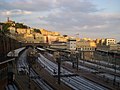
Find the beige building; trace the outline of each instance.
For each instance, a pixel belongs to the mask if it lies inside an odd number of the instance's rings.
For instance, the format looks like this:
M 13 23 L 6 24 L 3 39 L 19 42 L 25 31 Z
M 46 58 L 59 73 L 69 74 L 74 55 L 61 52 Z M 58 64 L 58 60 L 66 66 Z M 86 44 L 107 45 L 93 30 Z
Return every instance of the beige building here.
M 42 34 L 38 33 L 33 33 L 35 34 L 24 34 L 24 37 L 27 43 L 44 43 L 45 41 L 43 40 L 45 40 Z
M 26 34 L 27 33 L 27 29 L 19 28 L 16 29 L 18 34 Z
M 62 42 L 67 42 L 68 38 L 69 37 L 58 36 L 57 41 Z
M 67 49 L 70 50 L 76 50 L 76 39 L 75 38 L 72 38 L 68 39 L 67 45 Z
M 116 50 L 118 49 L 118 45 L 116 44 L 116 40 L 112 38 L 107 38 L 105 39 L 101 39 L 98 45 L 97 46 L 97 50 L 109 51 L 113 50 L 111 51 Z
M 94 51 L 96 47 L 96 43 L 93 41 L 78 41 L 76 44 L 76 48 L 82 51 Z
M 96 44 L 100 44 L 99 43 L 101 39 L 97 39 L 95 40 Z
M 93 59 L 94 55 L 94 52 L 96 47 L 96 43 L 93 41 L 88 41 L 82 40 L 78 42 L 77 41 L 76 47 L 77 45 L 77 50 L 78 50 L 80 54 L 80 58 L 85 60 L 89 60 Z
M 11 34 L 15 34 L 16 32 L 15 27 L 9 27 L 9 30 Z
M 47 36 L 43 36 L 43 40 L 44 42 L 42 43 L 47 43 Z
M 106 38 L 104 42 L 105 42 L 105 45 L 112 45 L 116 44 L 116 40 L 112 38 Z
M 44 39 L 43 35 L 39 33 L 35 33 L 34 35 L 33 33 L 35 41 L 37 41 L 39 43 L 44 43 Z
M 105 39 L 101 39 L 100 41 L 100 45 L 105 45 Z
M 44 29 L 40 29 L 41 33 L 42 34 L 46 36 L 48 35 L 55 36 L 60 36 L 60 33 L 56 32 L 49 31 Z
M 109 61 L 113 61 L 114 59 L 114 57 L 113 56 L 109 54 L 109 55 L 105 53 L 114 52 L 112 53 L 116 52 L 114 53 L 119 53 L 120 51 L 120 45 L 118 44 L 116 44 L 116 40 L 111 38 L 112 39 L 109 38 L 108 40 L 108 38 L 104 40 L 103 44 L 98 44 L 96 50 L 95 56 L 94 56 L 96 60 L 100 60 Z
M 61 49 L 67 49 L 67 45 L 66 42 L 53 42 L 50 46 L 50 48 Z
M 9 27 L 9 29 L 11 34 L 17 34 L 15 33 L 20 34 L 31 34 L 33 31 L 33 29 L 29 29 L 28 27 L 28 29 L 20 28 L 15 29 L 15 27 Z
M 107 38 L 105 39 L 96 39 L 96 43 L 99 45 L 108 45 L 106 46 L 111 45 L 112 45 L 116 44 L 116 40 L 113 38 Z
M 58 36 L 54 36 L 48 35 L 47 38 L 47 42 L 50 44 L 55 41 L 57 41 Z

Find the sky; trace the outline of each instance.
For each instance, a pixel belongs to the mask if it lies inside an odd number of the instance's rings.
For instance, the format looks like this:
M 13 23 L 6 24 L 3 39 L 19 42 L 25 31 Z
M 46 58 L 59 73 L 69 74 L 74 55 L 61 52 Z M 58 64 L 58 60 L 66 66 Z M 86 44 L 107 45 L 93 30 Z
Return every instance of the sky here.
M 0 22 L 2 22 L 6 21 L 6 18 L 9 17 L 13 20 L 17 22 L 21 22 L 31 27 L 38 28 L 42 28 L 46 29 L 50 31 L 55 31 L 59 32 L 64 35 L 65 34 L 69 35 L 70 36 L 77 36 L 75 35 L 79 33 L 79 37 L 82 38 L 90 38 L 94 39 L 99 38 L 114 38 L 118 41 L 120 41 L 120 8 L 119 3 L 120 5 L 120 0 L 0 0 Z

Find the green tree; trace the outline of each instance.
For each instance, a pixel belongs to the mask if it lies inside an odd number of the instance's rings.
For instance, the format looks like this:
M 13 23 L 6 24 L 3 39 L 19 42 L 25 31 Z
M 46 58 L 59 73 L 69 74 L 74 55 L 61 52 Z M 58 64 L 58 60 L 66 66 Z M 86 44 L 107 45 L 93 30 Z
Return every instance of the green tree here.
M 40 33 L 42 32 L 38 29 L 34 29 L 34 32 L 42 34 Z
M 22 24 L 23 23 L 15 23 L 15 28 L 23 28 L 27 29 L 27 26 Z
M 9 23 L 0 23 L 1 27 L 2 25 L 2 30 L 0 30 L 0 33 L 5 34 L 10 34 L 9 27 L 12 25 Z

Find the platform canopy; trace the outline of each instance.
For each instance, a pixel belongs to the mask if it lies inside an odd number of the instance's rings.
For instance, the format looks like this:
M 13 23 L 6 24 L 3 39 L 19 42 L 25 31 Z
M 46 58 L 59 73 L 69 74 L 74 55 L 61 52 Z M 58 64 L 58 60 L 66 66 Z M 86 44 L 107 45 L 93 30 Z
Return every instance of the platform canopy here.
M 45 49 L 37 47 L 38 50 L 43 51 L 47 51 Z
M 10 51 L 7 55 L 9 57 L 18 57 L 19 53 L 26 48 L 24 47 Z

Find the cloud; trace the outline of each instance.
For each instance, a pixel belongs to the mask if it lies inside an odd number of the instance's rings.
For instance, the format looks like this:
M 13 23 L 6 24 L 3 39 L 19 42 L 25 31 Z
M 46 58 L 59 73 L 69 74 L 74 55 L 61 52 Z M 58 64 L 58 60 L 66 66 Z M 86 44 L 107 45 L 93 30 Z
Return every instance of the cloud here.
M 12 1 L 7 2 L 9 1 L 4 1 L 0 2 L 0 6 L 1 6 L 0 10 L 10 10 L 17 9 L 29 11 L 47 11 L 57 8 L 61 9 L 68 12 L 72 11 L 77 12 L 86 12 L 86 13 L 90 12 L 94 12 L 98 11 L 97 7 L 93 4 L 87 0 L 88 1 L 78 0 L 73 1 L 75 0 L 21 0 L 23 1 L 19 0 L 10 0 Z
M 67 13 L 64 11 L 58 10 L 58 9 L 51 12 L 47 17 L 43 17 L 39 20 L 45 20 L 49 25 L 54 26 L 55 30 L 53 31 L 60 31 L 62 33 L 72 35 L 70 34 L 78 33 L 82 33 L 79 35 L 86 37 L 91 37 L 93 38 L 98 37 L 102 38 L 103 37 L 109 37 L 114 38 L 114 36 L 118 39 L 118 36 L 116 36 L 118 34 L 119 33 L 120 35 L 120 14 L 118 13 L 95 13 L 95 14 L 78 12 L 74 13 L 74 12 Z M 117 34 L 116 35 L 114 35 L 111 34 L 114 34 L 112 33 Z
M 104 13 L 102 12 L 103 8 L 99 8 L 89 0 L 21 0 L 12 0 L 8 2 L 6 1 L 4 1 L 0 2 L 0 14 L 2 18 L 1 19 L 5 17 L 5 15 L 9 15 L 16 19 L 15 21 L 19 21 L 27 24 L 33 27 L 44 28 L 45 28 L 52 31 L 56 31 L 60 32 L 64 34 L 69 34 L 80 33 L 81 36 L 88 37 L 107 37 L 109 31 L 109 36 L 114 37 L 115 35 L 118 39 L 118 32 L 120 35 L 120 13 L 108 13 L 104 11 Z M 111 34 L 114 33 L 114 35 Z
M 32 14 L 32 12 L 31 11 L 27 11 L 16 9 L 14 10 L 6 10 L 0 11 L 0 14 L 3 15 L 8 16 L 19 15 L 23 15 Z
M 97 8 L 96 5 L 93 4 L 87 0 L 86 1 L 84 0 L 85 1 L 81 0 L 58 0 L 56 4 L 56 7 L 61 8 L 61 9 L 66 11 L 69 12 L 74 12 L 72 11 L 77 12 L 82 12 L 86 13 L 95 12 L 99 10 Z
M 49 10 L 54 7 L 52 6 L 53 4 L 53 0 L 24 0 L 20 1 L 22 0 L 17 0 L 13 1 L 11 0 L 11 2 L 4 1 L 0 2 L 1 9 L 0 7 L 0 9 L 3 10 L 10 10 L 17 9 L 29 11 L 44 11 Z

